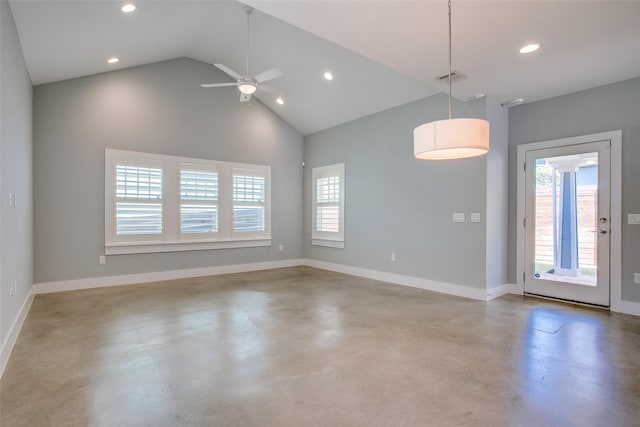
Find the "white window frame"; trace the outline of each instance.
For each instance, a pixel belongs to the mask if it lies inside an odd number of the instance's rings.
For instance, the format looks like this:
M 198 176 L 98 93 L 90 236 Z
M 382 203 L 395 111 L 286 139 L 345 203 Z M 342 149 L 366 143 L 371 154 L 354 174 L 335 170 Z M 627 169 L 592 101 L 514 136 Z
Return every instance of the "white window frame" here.
M 337 248 L 344 248 L 345 199 L 345 167 L 344 163 L 336 164 L 312 168 L 312 207 L 311 211 L 312 215 L 312 231 L 311 236 L 313 245 Z M 317 211 L 318 207 L 317 198 L 317 180 L 329 177 L 338 177 L 340 190 L 339 199 L 339 232 L 317 231 Z
M 105 255 L 111 255 L 218 249 L 271 246 L 271 166 L 237 163 L 117 150 L 105 149 Z M 161 236 L 155 235 L 151 238 L 116 235 L 115 211 L 116 207 L 116 164 L 124 164 L 132 165 L 162 165 L 163 175 L 163 232 Z M 182 166 L 199 168 L 218 172 L 218 233 L 181 233 L 180 211 L 181 207 L 181 197 L 180 172 Z M 265 177 L 265 230 L 261 232 L 241 233 L 233 233 L 233 172 L 238 169 L 255 171 Z

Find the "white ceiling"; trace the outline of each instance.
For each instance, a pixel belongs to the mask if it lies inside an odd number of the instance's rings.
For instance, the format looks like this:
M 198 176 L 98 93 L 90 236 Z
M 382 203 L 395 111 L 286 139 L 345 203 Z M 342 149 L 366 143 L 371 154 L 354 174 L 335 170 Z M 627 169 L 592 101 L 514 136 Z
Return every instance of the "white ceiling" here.
M 251 74 L 275 67 L 283 69 L 285 76 L 269 83 L 287 101 L 284 106 L 274 105 L 275 94 L 259 93 L 260 100 L 305 135 L 360 117 L 428 96 L 447 89 L 433 78 L 447 72 L 447 1 L 368 1 L 364 0 L 340 1 L 274 1 L 246 0 L 257 9 L 252 20 Z M 640 1 L 453 1 L 453 32 L 454 68 L 469 77 L 454 84 L 454 96 L 464 100 L 481 93 L 502 102 L 517 98 L 533 101 L 640 76 Z M 29 72 L 35 85 L 179 57 L 188 57 L 210 63 L 221 62 L 240 72 L 245 68 L 246 19 L 240 3 L 228 1 L 150 0 L 134 1 L 139 8 L 129 16 L 118 11 L 122 1 L 10 0 Z M 517 49 L 530 40 L 542 42 L 541 51 L 523 57 Z M 324 81 L 321 74 L 330 69 L 337 77 L 331 82 Z M 122 60 L 111 67 L 104 61 L 113 54 Z M 212 82 L 217 82 L 221 75 L 212 68 Z M 238 90 L 232 87 L 205 91 Z

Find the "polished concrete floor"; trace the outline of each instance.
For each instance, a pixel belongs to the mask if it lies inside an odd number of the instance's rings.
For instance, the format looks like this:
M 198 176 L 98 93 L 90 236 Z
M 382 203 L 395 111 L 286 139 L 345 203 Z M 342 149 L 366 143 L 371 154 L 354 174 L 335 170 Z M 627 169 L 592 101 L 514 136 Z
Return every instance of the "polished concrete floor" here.
M 508 295 L 485 303 L 303 267 L 276 270 L 36 296 L 1 382 L 0 425 L 4 427 L 33 426 L 561 426 L 640 426 L 640 318 Z

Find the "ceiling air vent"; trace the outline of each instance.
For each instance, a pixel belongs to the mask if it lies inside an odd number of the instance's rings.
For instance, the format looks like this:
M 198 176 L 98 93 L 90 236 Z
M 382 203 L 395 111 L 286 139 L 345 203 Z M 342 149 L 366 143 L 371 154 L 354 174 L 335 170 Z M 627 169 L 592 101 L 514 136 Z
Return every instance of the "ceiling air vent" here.
M 451 74 L 451 83 L 454 83 L 458 81 L 463 80 L 467 78 L 467 76 L 457 71 L 452 71 Z M 448 73 L 441 76 L 436 77 L 436 80 L 444 84 L 448 84 L 449 82 L 449 75 Z

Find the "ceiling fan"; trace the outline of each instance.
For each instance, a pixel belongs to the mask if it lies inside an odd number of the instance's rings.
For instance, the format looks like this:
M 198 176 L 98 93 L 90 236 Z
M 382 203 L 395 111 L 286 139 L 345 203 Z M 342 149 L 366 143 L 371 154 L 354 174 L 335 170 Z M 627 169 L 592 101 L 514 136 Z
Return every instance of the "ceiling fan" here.
M 261 84 L 267 81 L 275 79 L 282 76 L 283 72 L 277 68 L 273 68 L 253 76 L 249 75 L 250 21 L 250 16 L 254 9 L 249 6 L 245 6 L 245 11 L 247 15 L 247 41 L 246 64 L 246 74 L 242 75 L 239 73 L 222 64 L 213 64 L 218 68 L 237 81 L 237 82 L 201 84 L 201 87 L 209 88 L 214 87 L 218 87 L 237 86 L 240 92 L 240 102 L 247 102 L 251 99 L 251 95 L 258 89 L 267 91 L 271 91 L 271 87 Z

